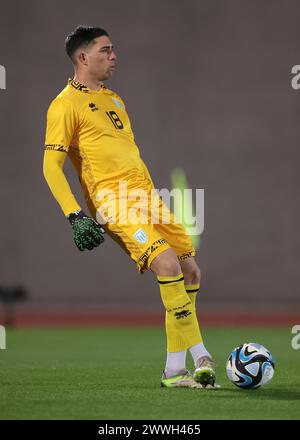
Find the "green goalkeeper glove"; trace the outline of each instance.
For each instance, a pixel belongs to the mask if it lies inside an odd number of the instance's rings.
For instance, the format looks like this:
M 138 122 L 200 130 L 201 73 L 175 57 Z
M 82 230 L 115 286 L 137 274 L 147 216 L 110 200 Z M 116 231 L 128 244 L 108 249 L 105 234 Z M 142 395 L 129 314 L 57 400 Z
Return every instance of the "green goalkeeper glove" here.
M 81 251 L 87 250 L 91 250 L 96 247 L 100 245 L 104 240 L 103 234 L 105 233 L 105 230 L 93 219 L 85 214 L 81 209 L 72 213 L 67 217 L 71 224 L 73 232 L 73 238 L 77 248 Z

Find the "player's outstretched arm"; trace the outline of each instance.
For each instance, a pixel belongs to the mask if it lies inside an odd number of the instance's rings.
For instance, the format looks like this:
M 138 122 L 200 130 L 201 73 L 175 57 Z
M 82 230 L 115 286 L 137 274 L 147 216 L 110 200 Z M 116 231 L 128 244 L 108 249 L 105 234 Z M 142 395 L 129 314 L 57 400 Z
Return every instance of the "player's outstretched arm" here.
M 91 250 L 95 247 L 99 246 L 104 240 L 103 234 L 105 231 L 95 220 L 83 213 L 73 194 L 63 171 L 64 163 L 67 155 L 65 152 L 52 150 L 46 150 L 44 154 L 43 172 L 46 180 L 53 195 L 59 204 L 65 215 L 69 220 L 72 227 L 74 242 L 80 251 Z

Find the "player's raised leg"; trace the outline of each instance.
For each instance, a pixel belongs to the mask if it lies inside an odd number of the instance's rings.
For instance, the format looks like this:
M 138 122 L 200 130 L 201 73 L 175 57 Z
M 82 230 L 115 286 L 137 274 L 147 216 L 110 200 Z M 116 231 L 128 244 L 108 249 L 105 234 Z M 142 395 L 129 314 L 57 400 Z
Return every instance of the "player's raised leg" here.
M 154 258 L 150 266 L 152 271 L 156 274 L 160 289 L 161 297 L 167 313 L 166 325 L 167 343 L 167 362 L 160 385 L 167 387 L 180 387 L 201 388 L 202 386 L 194 380 L 190 372 L 185 367 L 185 356 L 187 348 L 195 346 L 201 342 L 202 340 L 194 307 L 184 287 L 184 280 L 181 268 L 177 257 L 173 249 L 167 249 Z

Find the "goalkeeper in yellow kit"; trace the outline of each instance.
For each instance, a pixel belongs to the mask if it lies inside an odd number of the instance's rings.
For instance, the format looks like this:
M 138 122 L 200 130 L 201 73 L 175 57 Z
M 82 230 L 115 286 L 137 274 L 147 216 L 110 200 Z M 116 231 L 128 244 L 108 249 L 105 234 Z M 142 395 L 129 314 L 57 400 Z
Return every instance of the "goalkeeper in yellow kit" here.
M 119 182 L 125 182 L 128 190 L 140 190 L 148 195 L 153 194 L 154 186 L 134 139 L 124 102 L 117 94 L 104 86 L 103 81 L 109 79 L 115 68 L 116 56 L 108 33 L 100 27 L 79 26 L 67 38 L 65 44 L 66 51 L 72 61 L 75 71 L 74 77 L 52 102 L 48 110 L 43 171 L 47 183 L 72 227 L 74 240 L 79 250 L 90 250 L 101 244 L 106 233 L 122 247 L 136 264 L 141 273 L 149 269 L 156 275 L 166 313 L 167 358 L 161 381 L 161 387 L 211 388 L 215 387 L 215 369 L 211 356 L 204 346 L 197 318 L 195 303 L 200 284 L 200 270 L 195 260 L 195 251 L 191 241 L 182 225 L 178 223 L 159 197 L 158 205 L 161 210 L 170 214 L 170 222 L 124 221 L 124 216 L 133 206 L 132 200 L 124 205 Z M 68 155 L 79 176 L 90 215 L 84 213 L 73 195 L 63 171 L 64 162 Z M 186 355 L 188 349 L 196 365 L 193 373 L 186 369 Z M 113 217 L 106 214 L 112 201 L 117 201 Z M 151 208 L 144 208 L 144 217 L 151 218 Z M 100 196 L 104 191 L 105 197 Z

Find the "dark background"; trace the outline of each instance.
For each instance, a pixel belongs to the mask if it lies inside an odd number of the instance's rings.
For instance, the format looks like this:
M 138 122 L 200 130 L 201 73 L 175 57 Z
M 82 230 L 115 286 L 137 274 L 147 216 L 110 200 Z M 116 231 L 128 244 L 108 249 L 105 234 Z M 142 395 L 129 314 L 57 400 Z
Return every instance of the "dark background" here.
M 153 273 L 139 275 L 134 264 L 122 250 L 108 238 L 103 246 L 92 252 L 79 253 L 73 244 L 70 227 L 44 181 L 42 167 L 46 111 L 51 100 L 59 93 L 73 73 L 72 66 L 64 52 L 64 38 L 79 24 L 99 25 L 109 32 L 118 57 L 115 75 L 106 85 L 117 92 L 125 101 L 139 148 L 158 188 L 169 187 L 172 168 L 181 167 L 187 172 L 190 188 L 205 188 L 205 229 L 197 259 L 202 270 L 201 306 L 203 310 L 299 311 L 300 260 L 299 151 L 300 128 L 299 124 L 300 92 L 291 87 L 291 67 L 300 63 L 300 2 L 295 0 L 202 0 L 160 0 L 68 1 L 30 2 L 11 1 L 1 5 L 0 25 L 0 64 L 6 67 L 8 89 L 0 91 L 1 198 L 0 231 L 1 254 L 0 281 L 3 285 L 21 284 L 28 288 L 31 298 L 21 306 L 24 310 L 163 310 L 159 293 Z M 81 189 L 72 168 L 68 165 L 67 172 L 74 194 L 82 201 Z

